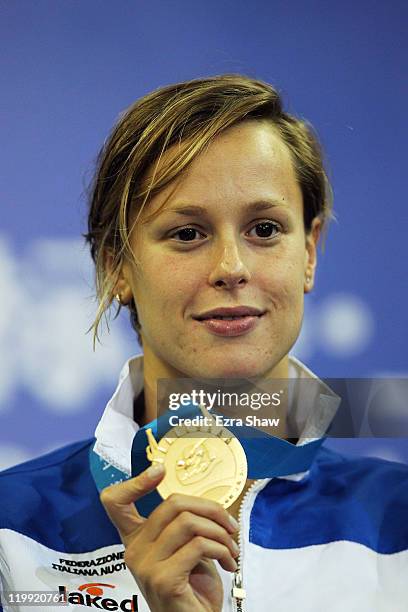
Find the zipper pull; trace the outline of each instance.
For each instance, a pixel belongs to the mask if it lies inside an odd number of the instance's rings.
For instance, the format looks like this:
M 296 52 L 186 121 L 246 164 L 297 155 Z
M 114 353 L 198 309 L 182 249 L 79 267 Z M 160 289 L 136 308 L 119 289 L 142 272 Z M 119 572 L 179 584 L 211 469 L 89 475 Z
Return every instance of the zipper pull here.
M 231 592 L 232 597 L 235 599 L 236 604 L 235 608 L 236 612 L 244 612 L 243 601 L 246 597 L 246 592 L 242 585 L 242 577 L 240 572 L 236 571 L 234 574 L 234 579 L 233 586 Z

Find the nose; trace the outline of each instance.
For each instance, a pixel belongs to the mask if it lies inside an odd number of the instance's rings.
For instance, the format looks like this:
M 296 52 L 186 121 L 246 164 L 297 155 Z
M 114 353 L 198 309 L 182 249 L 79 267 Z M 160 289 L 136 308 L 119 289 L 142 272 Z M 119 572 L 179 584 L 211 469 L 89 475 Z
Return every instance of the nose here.
M 245 264 L 238 245 L 234 239 L 229 239 L 228 242 L 224 242 L 221 246 L 221 253 L 216 254 L 216 260 L 209 277 L 210 285 L 221 288 L 233 289 L 237 286 L 245 286 L 248 282 L 251 276 L 247 266 Z

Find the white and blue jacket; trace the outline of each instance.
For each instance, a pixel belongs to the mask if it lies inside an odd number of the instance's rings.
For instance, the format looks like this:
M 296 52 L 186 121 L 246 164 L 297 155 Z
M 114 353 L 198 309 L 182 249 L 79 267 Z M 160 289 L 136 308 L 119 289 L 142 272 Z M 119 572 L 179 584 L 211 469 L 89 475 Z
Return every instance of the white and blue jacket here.
M 315 439 L 316 421 L 327 426 L 333 417 L 334 403 L 329 403 L 314 414 L 314 420 L 305 419 L 304 431 L 298 444 L 306 449 L 306 462 L 299 470 L 277 450 L 276 461 L 281 467 L 273 478 L 259 478 L 244 497 L 240 514 L 241 571 L 246 595 L 242 608 L 248 612 L 285 612 L 295 610 L 306 612 L 406 612 L 408 608 L 408 466 L 370 458 L 347 458 L 324 447 Z M 99 489 L 142 470 L 135 447 L 139 426 L 133 420 L 133 399 L 143 390 L 143 356 L 129 359 L 122 370 L 117 388 L 107 406 L 93 438 L 79 442 L 0 473 L 0 572 L 4 611 L 112 610 L 145 612 L 149 609 L 136 583 L 123 561 L 123 546 L 99 499 Z M 22 597 L 41 592 L 57 591 L 67 598 L 68 607 L 43 603 L 39 606 L 21 605 Z M 217 565 L 224 587 L 224 612 L 236 610 L 237 602 L 231 597 L 232 575 Z M 290 357 L 291 377 L 316 378 L 302 363 Z M 298 408 L 295 418 L 302 418 L 303 406 Z M 14 604 L 4 603 L 11 595 Z

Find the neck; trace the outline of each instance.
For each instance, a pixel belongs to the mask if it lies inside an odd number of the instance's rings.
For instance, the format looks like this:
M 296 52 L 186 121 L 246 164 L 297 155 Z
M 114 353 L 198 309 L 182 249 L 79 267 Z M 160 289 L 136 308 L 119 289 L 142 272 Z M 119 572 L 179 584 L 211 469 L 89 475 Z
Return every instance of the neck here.
M 142 420 L 139 424 L 143 426 L 157 418 L 158 414 L 157 389 L 157 381 L 160 379 L 167 379 L 186 378 L 187 375 L 166 364 L 157 357 L 150 349 L 147 345 L 143 345 L 143 360 L 144 384 L 144 393 L 145 407 Z
M 160 379 L 166 379 L 189 378 L 188 374 L 182 372 L 165 363 L 154 354 L 146 344 L 144 347 L 143 367 L 144 373 L 144 400 L 145 404 L 143 414 L 139 421 L 139 425 L 143 426 L 157 418 L 158 414 L 157 407 L 157 381 Z M 276 379 L 280 379 L 287 380 L 289 373 L 289 361 L 286 354 L 281 361 L 261 376 L 260 375 L 259 380 Z

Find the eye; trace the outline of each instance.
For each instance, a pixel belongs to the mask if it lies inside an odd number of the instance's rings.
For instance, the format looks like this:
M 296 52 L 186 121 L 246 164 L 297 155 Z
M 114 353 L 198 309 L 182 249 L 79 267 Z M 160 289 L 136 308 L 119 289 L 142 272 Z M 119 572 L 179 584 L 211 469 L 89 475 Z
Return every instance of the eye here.
M 257 223 L 250 231 L 256 230 L 257 234 L 255 237 L 267 239 L 272 238 L 279 234 L 280 230 L 279 225 L 273 222 L 269 221 L 263 221 Z
M 178 230 L 170 235 L 170 238 L 177 238 L 178 235 L 181 242 L 193 242 L 199 233 L 202 237 L 203 235 L 196 228 L 190 227 L 185 227 Z
M 273 238 L 279 234 L 281 229 L 279 225 L 271 221 L 266 220 L 257 223 L 248 233 L 249 235 L 253 230 L 257 231 L 254 237 L 263 239 L 265 240 Z M 188 242 L 196 242 L 200 237 L 205 238 L 204 234 L 194 227 L 186 226 L 174 231 L 169 237 L 179 242 L 187 243 Z

